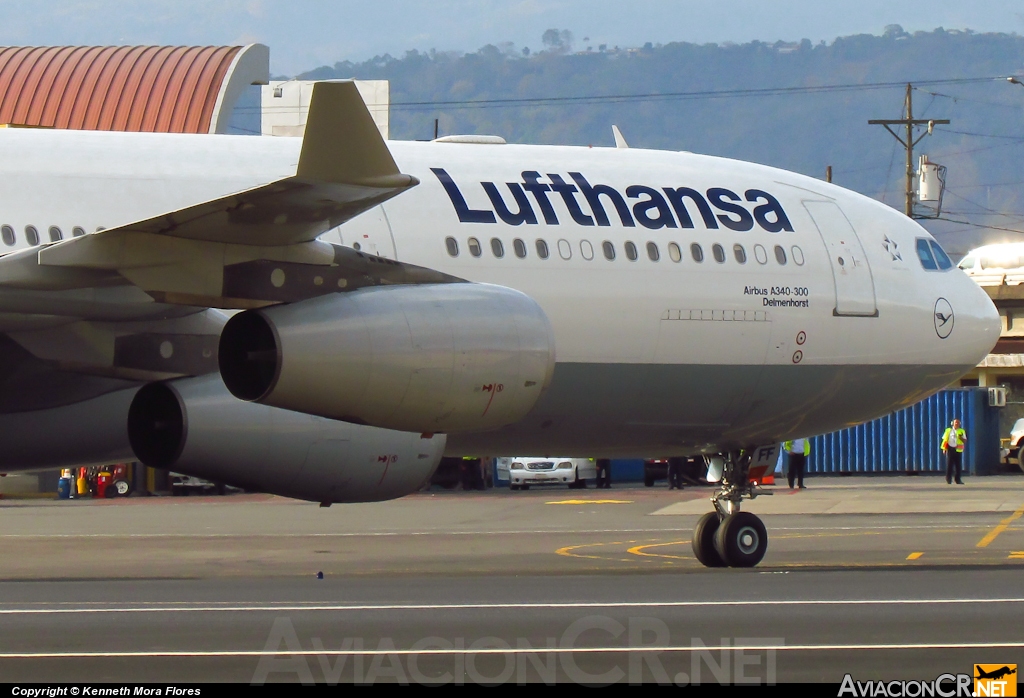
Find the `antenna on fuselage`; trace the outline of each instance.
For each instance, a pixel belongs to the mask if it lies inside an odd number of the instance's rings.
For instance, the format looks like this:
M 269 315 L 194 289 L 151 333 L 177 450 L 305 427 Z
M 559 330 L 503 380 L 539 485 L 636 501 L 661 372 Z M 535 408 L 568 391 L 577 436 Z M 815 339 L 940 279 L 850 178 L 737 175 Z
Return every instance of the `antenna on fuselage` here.
M 624 149 L 629 148 L 627 143 L 622 134 L 616 125 L 612 125 L 612 128 L 615 145 L 616 148 Z

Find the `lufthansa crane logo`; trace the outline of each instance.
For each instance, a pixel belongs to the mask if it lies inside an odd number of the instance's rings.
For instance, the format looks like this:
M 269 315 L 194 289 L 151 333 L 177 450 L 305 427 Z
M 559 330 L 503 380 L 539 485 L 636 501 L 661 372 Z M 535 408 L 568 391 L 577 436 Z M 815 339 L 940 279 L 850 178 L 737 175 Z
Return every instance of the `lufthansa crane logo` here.
M 934 324 L 935 330 L 939 338 L 944 339 L 950 335 L 954 326 L 954 313 L 950 303 L 947 299 L 940 297 L 936 302 L 934 309 Z

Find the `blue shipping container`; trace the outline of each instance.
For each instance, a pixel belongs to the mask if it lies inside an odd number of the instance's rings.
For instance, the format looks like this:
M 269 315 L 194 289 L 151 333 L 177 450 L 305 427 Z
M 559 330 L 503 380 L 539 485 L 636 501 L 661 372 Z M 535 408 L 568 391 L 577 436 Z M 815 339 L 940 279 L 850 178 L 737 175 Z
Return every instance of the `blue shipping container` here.
M 912 406 L 865 424 L 813 438 L 807 466 L 807 473 L 945 472 L 945 459 L 940 447 L 942 434 L 955 417 L 961 420 L 967 436 L 963 462 L 964 472 L 976 475 L 994 474 L 999 470 L 1000 457 L 999 408 L 988 407 L 988 393 L 986 388 L 962 388 L 942 391 Z

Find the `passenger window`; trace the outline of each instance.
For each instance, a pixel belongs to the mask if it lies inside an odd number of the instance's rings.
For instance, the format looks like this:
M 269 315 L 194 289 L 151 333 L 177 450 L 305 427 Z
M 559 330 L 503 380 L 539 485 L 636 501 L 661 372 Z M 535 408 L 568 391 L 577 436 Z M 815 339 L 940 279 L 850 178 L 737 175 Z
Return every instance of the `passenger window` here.
M 631 261 L 636 261 L 639 255 L 635 244 L 629 240 L 624 243 L 624 250 L 627 258 Z
M 458 243 L 455 238 L 451 237 L 447 237 L 445 241 L 446 248 L 448 253 L 451 257 L 457 257 L 459 253 Z
M 795 264 L 799 266 L 803 265 L 805 261 L 801 248 L 797 246 L 793 246 L 791 249 L 792 258 Z
M 580 243 L 580 249 L 582 257 L 588 261 L 593 259 L 594 255 L 594 251 L 591 243 L 587 240 L 582 240 Z
M 79 226 L 75 226 L 72 230 L 72 237 L 80 237 L 85 235 L 86 233 L 85 229 Z
M 25 227 L 25 231 L 26 241 L 32 246 L 38 245 L 40 241 L 38 231 L 33 225 L 29 225 Z
M 474 237 L 470 237 L 468 240 L 468 244 L 469 250 L 471 255 L 475 257 L 480 257 L 482 253 L 482 249 L 478 239 Z
M 925 270 L 937 270 L 937 265 L 934 259 L 927 239 L 921 238 L 916 239 L 916 246 L 917 252 L 920 262 Z
M 776 260 L 779 265 L 785 265 L 787 262 L 787 258 L 785 250 L 782 246 L 776 245 L 774 248 L 774 252 Z
M 361 246 L 359 242 L 354 242 L 352 246 L 354 250 L 359 251 L 361 250 Z
M 12 246 L 16 244 L 16 239 L 15 232 L 12 226 L 8 225 L 3 225 L 0 229 L 0 237 L 2 237 L 3 243 L 8 246 Z
M 547 243 L 542 239 L 537 239 L 535 244 L 537 252 L 539 258 L 543 259 L 547 259 L 549 256 L 549 249 Z
M 944 270 L 950 269 L 953 265 L 950 259 L 938 244 L 933 239 L 930 243 L 934 257 L 938 265 L 939 269 Z
M 691 255 L 694 261 L 699 263 L 703 261 L 704 255 L 702 248 L 698 243 L 693 243 L 690 247 Z
M 652 242 L 648 242 L 646 246 L 647 252 L 650 260 L 655 262 L 659 261 L 660 257 L 660 251 L 656 243 Z
M 668 244 L 669 255 L 672 261 L 677 263 L 681 261 L 681 251 L 679 245 L 673 242 Z
M 504 249 L 503 244 L 501 240 L 497 238 L 492 238 L 490 243 L 494 256 L 498 258 L 503 258 L 504 254 Z
M 768 259 L 766 249 L 760 244 L 756 244 L 754 247 L 754 252 L 755 258 L 758 263 L 763 265 L 767 264 Z
M 734 253 L 734 257 L 739 264 L 745 264 L 747 260 L 747 256 L 745 250 L 742 245 L 736 244 L 733 249 Z
M 615 250 L 614 244 L 609 241 L 604 241 L 602 244 L 603 253 L 606 259 L 610 261 L 614 260 L 616 255 Z
M 722 245 L 715 243 L 712 248 L 714 259 L 719 263 L 724 263 L 726 260 L 726 254 Z
M 519 258 L 525 258 L 527 255 L 527 247 L 525 243 L 522 239 L 516 238 L 513 242 L 514 251 L 516 256 Z
M 49 237 L 51 242 L 57 242 L 63 240 L 62 232 L 60 228 L 56 226 L 51 226 L 48 230 Z
M 564 239 L 560 239 L 557 244 L 560 257 L 564 260 L 567 260 L 571 259 L 572 252 L 571 251 L 571 247 L 568 241 Z

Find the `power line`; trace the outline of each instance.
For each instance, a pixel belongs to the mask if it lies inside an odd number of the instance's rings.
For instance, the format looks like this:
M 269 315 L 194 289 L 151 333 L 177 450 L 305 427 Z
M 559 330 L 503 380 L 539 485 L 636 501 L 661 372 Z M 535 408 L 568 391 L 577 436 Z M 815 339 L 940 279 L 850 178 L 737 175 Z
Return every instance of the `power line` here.
M 1011 186 L 1024 186 L 1024 180 L 1018 180 L 1016 181 L 998 182 L 967 185 L 960 185 L 956 187 L 952 187 L 947 189 L 965 190 L 969 189 L 992 188 Z
M 964 225 L 970 227 L 1003 231 L 1024 234 L 1024 230 L 980 224 L 940 217 L 934 220 L 947 222 Z
M 962 131 L 944 128 L 936 128 L 935 130 L 941 131 L 945 133 L 950 133 L 975 137 L 1001 139 L 1013 140 L 1020 141 L 1024 140 L 1024 136 L 999 135 L 997 134 L 985 134 L 973 132 Z
M 918 90 L 923 93 L 931 95 L 935 97 L 941 97 L 949 99 L 955 102 L 963 101 L 1000 107 L 1019 109 L 1021 108 L 1019 104 L 1013 104 L 1002 102 L 995 102 L 968 97 L 952 95 L 925 90 Z
M 766 88 L 748 88 L 728 90 L 708 90 L 681 92 L 649 93 L 523 98 L 505 98 L 470 100 L 393 101 L 390 108 L 398 110 L 494 108 L 552 106 L 650 101 L 667 101 L 701 99 L 758 97 L 799 94 L 810 94 L 891 89 L 906 86 L 905 82 L 852 83 L 811 86 L 801 86 Z M 1005 79 L 1001 77 L 976 77 L 918 81 L 914 84 L 954 84 L 977 83 Z

